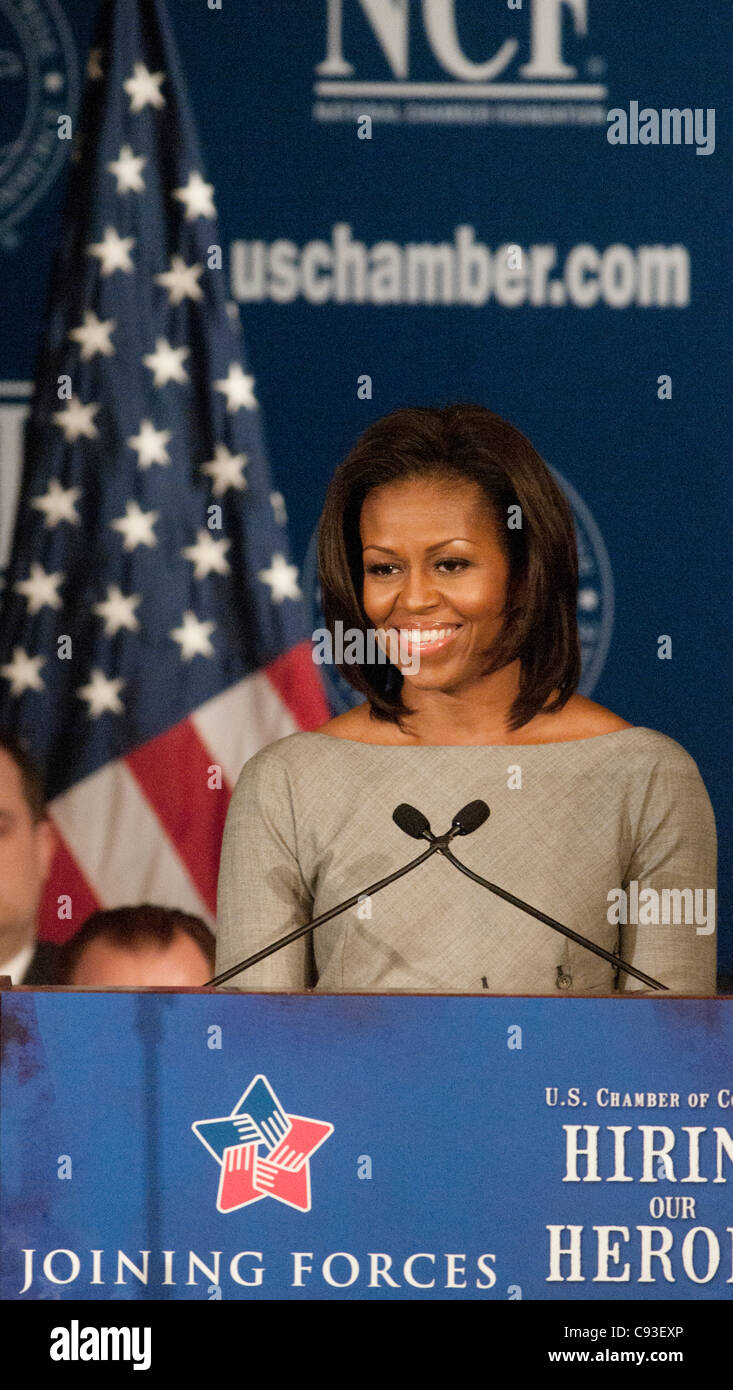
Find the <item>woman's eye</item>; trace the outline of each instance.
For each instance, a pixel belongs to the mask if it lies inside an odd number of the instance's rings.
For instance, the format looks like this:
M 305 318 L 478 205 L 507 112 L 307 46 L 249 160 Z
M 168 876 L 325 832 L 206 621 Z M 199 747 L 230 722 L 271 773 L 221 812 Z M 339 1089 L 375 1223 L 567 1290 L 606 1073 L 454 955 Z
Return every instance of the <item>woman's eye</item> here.
M 447 568 L 447 573 L 453 573 L 458 572 L 466 568 L 469 562 L 464 559 L 450 557 L 437 562 L 438 568 Z
M 468 567 L 470 561 L 457 557 L 447 557 L 436 562 L 436 568 L 447 574 L 460 573 Z M 389 577 L 400 568 L 395 563 L 384 562 L 366 565 L 366 574 L 375 577 Z

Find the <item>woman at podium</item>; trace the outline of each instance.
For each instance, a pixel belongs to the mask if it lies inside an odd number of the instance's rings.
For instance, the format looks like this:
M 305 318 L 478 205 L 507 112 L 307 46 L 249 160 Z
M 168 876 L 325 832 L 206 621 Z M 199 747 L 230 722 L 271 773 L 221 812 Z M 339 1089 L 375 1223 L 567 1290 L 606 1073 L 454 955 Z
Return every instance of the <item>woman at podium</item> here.
M 577 693 L 581 658 L 576 618 L 578 567 L 572 512 L 558 484 L 530 442 L 511 424 L 479 405 L 401 409 L 370 426 L 336 472 L 329 487 L 319 529 L 319 570 L 324 612 L 335 665 L 364 701 L 315 731 L 292 734 L 259 751 L 243 768 L 228 813 L 220 866 L 217 972 L 223 972 L 267 944 L 393 872 L 416 855 L 416 846 L 391 818 L 399 802 L 415 806 L 441 834 L 461 807 L 478 798 L 491 808 L 487 821 L 451 846 L 468 867 L 680 994 L 715 993 L 715 825 L 710 802 L 695 763 L 679 744 L 659 732 L 637 726 Z M 638 979 L 479 886 L 437 853 L 422 866 L 230 981 L 238 988 L 572 995 L 650 993 Z

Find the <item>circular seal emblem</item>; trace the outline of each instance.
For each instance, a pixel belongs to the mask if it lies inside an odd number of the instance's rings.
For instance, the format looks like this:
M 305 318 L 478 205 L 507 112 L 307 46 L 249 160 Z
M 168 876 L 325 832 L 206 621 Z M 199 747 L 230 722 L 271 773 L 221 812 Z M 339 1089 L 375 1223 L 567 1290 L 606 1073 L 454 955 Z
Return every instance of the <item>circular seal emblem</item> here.
M 571 484 L 553 467 L 552 472 L 571 505 L 575 524 L 579 562 L 579 581 L 577 614 L 582 656 L 582 673 L 578 690 L 589 698 L 603 670 L 611 639 L 614 613 L 613 579 L 609 557 L 599 529 L 588 507 Z M 311 632 L 324 627 L 318 582 L 316 553 L 317 528 L 310 539 L 303 567 L 303 584 Z M 318 669 L 334 713 L 341 713 L 361 702 L 361 696 L 349 686 L 335 667 L 323 664 Z
M 0 0 L 0 245 L 9 250 L 18 244 L 17 224 L 22 221 L 50 187 L 65 161 L 70 142 L 58 138 L 58 117 L 76 112 L 79 90 L 77 55 L 71 30 L 57 0 Z
M 610 644 L 614 617 L 614 596 L 613 579 L 610 561 L 601 533 L 588 507 L 576 490 L 555 468 L 551 470 L 571 505 L 575 524 L 579 566 L 579 579 L 577 615 L 582 657 L 582 673 L 578 689 L 581 694 L 589 698 L 596 685 L 603 669 Z

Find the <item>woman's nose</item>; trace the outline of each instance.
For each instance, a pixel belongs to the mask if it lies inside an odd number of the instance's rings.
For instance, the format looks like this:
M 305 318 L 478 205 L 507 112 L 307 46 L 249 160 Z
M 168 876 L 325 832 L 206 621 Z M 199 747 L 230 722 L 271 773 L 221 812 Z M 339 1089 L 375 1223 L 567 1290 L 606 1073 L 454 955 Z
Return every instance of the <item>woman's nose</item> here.
M 423 611 L 435 606 L 441 599 L 433 576 L 417 567 L 409 570 L 405 573 L 399 596 L 402 605 L 411 612 Z

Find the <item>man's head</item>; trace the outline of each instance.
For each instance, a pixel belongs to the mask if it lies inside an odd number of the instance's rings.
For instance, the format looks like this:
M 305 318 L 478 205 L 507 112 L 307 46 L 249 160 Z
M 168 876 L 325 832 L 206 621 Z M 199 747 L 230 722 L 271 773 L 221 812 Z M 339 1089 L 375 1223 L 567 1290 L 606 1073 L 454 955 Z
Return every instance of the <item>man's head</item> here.
M 43 783 L 33 760 L 14 736 L 0 733 L 0 963 L 8 961 L 35 938 L 37 914 L 44 884 L 49 871 L 55 845 L 54 831 L 46 815 Z
M 84 987 L 194 987 L 202 985 L 214 975 L 214 939 L 208 928 L 199 918 L 178 910 L 145 904 L 98 911 L 88 918 L 81 930 L 64 946 L 59 983 Z

